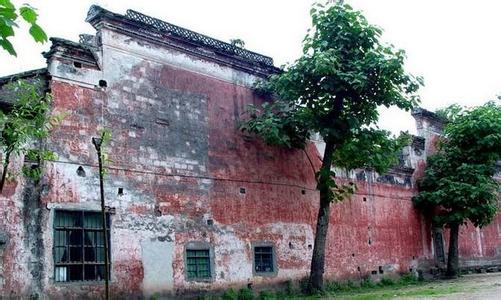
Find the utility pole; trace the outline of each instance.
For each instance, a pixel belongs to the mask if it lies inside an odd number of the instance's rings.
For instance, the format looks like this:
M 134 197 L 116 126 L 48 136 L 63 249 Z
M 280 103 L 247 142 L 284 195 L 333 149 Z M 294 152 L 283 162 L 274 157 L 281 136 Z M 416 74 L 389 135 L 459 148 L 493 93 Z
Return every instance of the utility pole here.
M 102 228 L 104 240 L 104 249 L 105 279 L 105 300 L 109 300 L 109 271 L 108 242 L 108 238 L 107 221 L 105 208 L 104 187 L 104 182 L 103 177 L 104 173 L 103 169 L 102 152 L 102 146 L 104 135 L 104 131 L 100 138 L 92 138 L 92 142 L 96 149 L 98 156 L 100 187 L 101 208 L 102 222 Z

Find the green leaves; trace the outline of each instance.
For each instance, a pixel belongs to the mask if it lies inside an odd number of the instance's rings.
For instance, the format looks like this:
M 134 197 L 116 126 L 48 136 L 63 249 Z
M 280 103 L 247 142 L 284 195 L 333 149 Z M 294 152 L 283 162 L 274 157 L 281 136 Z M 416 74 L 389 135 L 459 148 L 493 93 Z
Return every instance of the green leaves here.
M 30 25 L 29 33 L 36 42 L 46 42 L 48 39 L 46 34 L 43 30 L 37 23 L 38 14 L 36 13 L 36 9 L 27 4 L 23 5 L 17 10 L 10 0 L 0 0 L 0 47 L 1 47 L 10 54 L 15 56 L 17 55 L 15 50 L 8 38 L 14 36 L 14 27 L 18 27 L 17 20 L 20 14 L 22 19 Z
M 334 165 L 349 169 L 360 168 L 370 168 L 382 173 L 397 162 L 398 155 L 409 137 L 404 135 L 398 138 L 393 137 L 386 131 L 375 129 L 379 117 L 377 109 L 381 106 L 395 106 L 409 111 L 420 102 L 417 92 L 423 80 L 404 71 L 405 52 L 380 42 L 382 30 L 378 27 L 370 24 L 361 13 L 344 4 L 314 4 L 310 11 L 313 27 L 303 41 L 303 55 L 285 68 L 281 74 L 271 76 L 267 81 L 259 82 L 255 90 L 261 96 L 274 99 L 259 106 L 251 106 L 247 112 L 250 118 L 241 125 L 241 129 L 261 136 L 266 143 L 294 148 L 303 148 L 312 133 L 318 133 L 334 147 L 332 158 Z M 329 186 L 329 200 L 337 201 L 346 197 L 351 190 L 351 186 L 337 186 L 333 174 L 326 176 L 319 174 L 317 180 L 320 187 Z
M 499 184 L 493 177 L 496 170 L 496 162 L 501 159 L 501 103 L 489 102 L 485 105 L 471 109 L 463 108 L 455 105 L 441 111 L 441 115 L 449 120 L 444 131 L 444 137 L 441 142 L 438 153 L 429 158 L 423 179 L 419 183 L 420 193 L 413 198 L 414 204 L 426 213 L 431 213 L 436 207 L 441 208 L 441 213 L 434 215 L 433 219 L 437 225 L 446 225 L 454 223 L 464 223 L 469 220 L 476 226 L 484 226 L 491 222 L 498 208 L 497 196 L 499 192 Z
M 398 163 L 399 155 L 404 147 L 410 144 L 410 135 L 407 133 L 401 133 L 399 137 L 393 137 L 390 132 L 383 130 L 369 128 L 365 128 L 355 132 L 353 136 L 335 150 L 333 157 L 333 162 L 335 166 L 342 167 L 350 170 L 360 168 L 372 169 L 381 174 L 385 173 L 387 170 Z
M 35 79 L 32 83 L 25 80 L 18 80 L 5 85 L 4 90 L 12 103 L 12 109 L 6 113 L 0 113 L 0 146 L 8 158 L 12 154 L 19 154 L 24 153 L 26 160 L 37 163 L 37 165 L 30 167 L 25 166 L 23 169 L 24 174 L 34 179 L 41 174 L 41 162 L 44 160 L 56 160 L 55 154 L 47 150 L 31 148 L 30 144 L 36 140 L 46 137 L 53 126 L 48 123 L 49 117 L 48 117 L 51 99 L 51 95 L 43 92 Z M 10 161 L 5 161 L 4 165 L 7 166 Z
M 19 12 L 23 19 L 27 22 L 31 24 L 35 24 L 38 16 L 36 12 L 35 13 L 35 9 L 30 6 L 25 4 L 25 6 L 21 7 L 19 10 Z

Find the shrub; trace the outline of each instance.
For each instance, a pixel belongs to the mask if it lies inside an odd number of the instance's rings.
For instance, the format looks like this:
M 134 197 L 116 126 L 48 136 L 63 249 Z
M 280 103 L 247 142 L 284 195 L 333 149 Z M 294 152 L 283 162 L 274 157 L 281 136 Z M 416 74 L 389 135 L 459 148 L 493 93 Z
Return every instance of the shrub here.
M 363 288 L 372 288 L 376 287 L 376 284 L 372 281 L 371 277 L 368 277 L 364 279 L 361 282 L 360 286 Z
M 406 273 L 400 276 L 399 283 L 403 285 L 407 285 L 414 284 L 418 282 L 418 280 L 414 274 L 410 273 Z
M 239 291 L 238 296 L 238 300 L 254 300 L 254 295 L 251 289 L 249 288 L 241 288 Z
M 227 290 L 223 293 L 222 297 L 222 300 L 238 300 L 238 296 L 236 292 L 232 289 L 231 288 Z
M 393 286 L 395 283 L 392 279 L 388 278 L 382 278 L 379 284 L 381 286 Z

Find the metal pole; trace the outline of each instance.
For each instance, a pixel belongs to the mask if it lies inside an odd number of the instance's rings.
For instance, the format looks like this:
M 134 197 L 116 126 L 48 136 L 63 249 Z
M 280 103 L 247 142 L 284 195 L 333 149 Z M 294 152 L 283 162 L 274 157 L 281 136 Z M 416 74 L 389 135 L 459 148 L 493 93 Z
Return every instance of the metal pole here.
M 101 209 L 102 221 L 103 226 L 102 227 L 104 239 L 104 249 L 105 255 L 104 253 L 105 275 L 105 299 L 109 300 L 109 272 L 108 249 L 108 242 L 107 221 L 105 207 L 104 189 L 103 170 L 101 148 L 102 136 L 100 139 L 96 138 L 92 138 L 92 142 L 96 149 L 98 156 L 99 171 L 100 187 Z

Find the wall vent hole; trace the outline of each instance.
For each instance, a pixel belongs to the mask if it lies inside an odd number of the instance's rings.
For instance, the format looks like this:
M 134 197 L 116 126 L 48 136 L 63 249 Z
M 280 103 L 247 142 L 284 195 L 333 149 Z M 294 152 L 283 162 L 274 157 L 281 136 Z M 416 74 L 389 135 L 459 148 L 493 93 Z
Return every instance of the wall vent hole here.
M 301 190 L 301 194 L 304 195 L 306 194 L 306 192 L 303 188 L 303 190 Z
M 352 257 L 355 257 L 355 253 L 352 253 Z
M 207 225 L 212 226 L 214 223 L 215 222 L 211 219 L 208 219 L 207 221 Z
M 312 250 L 310 249 L 312 249 L 312 245 L 310 243 L 308 246 L 308 249 Z
M 376 270 L 372 270 L 374 271 L 371 271 L 372 276 L 373 275 L 377 275 L 377 271 Z
M 74 67 L 77 68 L 82 68 L 82 64 L 83 63 L 74 61 L 73 64 Z
M 360 265 L 359 267 L 358 265 L 357 269 L 360 273 L 361 270 Z
M 242 187 L 241 189 L 240 187 L 240 194 L 245 194 L 246 193 L 246 189 Z
M 99 87 L 105 88 L 106 86 L 107 88 L 107 82 L 104 80 L 99 80 Z
M 85 171 L 82 166 L 80 166 L 78 167 L 76 172 L 78 176 L 82 177 L 86 177 L 86 175 Z
M 367 198 L 365 197 L 363 197 L 363 201 L 366 202 L 367 200 Z
M 121 187 L 119 188 L 118 189 L 118 193 L 116 193 L 120 196 L 123 196 L 124 195 L 124 191 L 122 187 Z
M 373 244 L 372 243 L 371 239 L 369 239 L 368 242 L 369 245 Z
M 293 242 L 289 242 L 289 244 L 288 244 L 290 249 L 293 249 L 294 247 L 292 243 Z
M 380 267 L 377 269 L 379 269 L 379 273 L 382 274 L 384 273 L 382 266 L 378 266 Z

